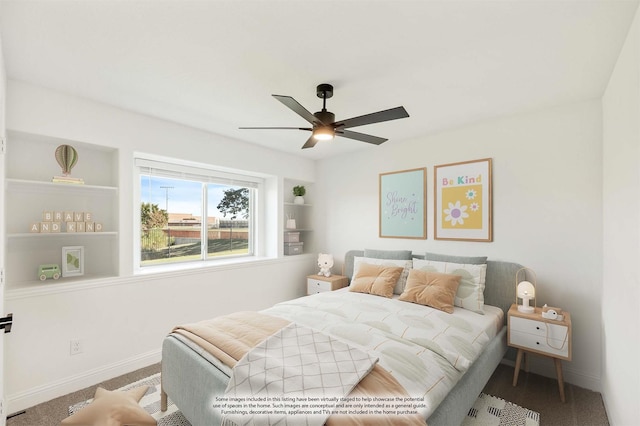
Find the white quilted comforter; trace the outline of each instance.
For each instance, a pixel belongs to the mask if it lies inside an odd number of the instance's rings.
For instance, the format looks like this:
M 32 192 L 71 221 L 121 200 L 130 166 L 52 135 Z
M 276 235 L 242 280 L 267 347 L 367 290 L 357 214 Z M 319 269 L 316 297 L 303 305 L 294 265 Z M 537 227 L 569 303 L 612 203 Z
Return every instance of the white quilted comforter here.
M 482 315 L 456 308 L 455 314 L 449 314 L 424 306 L 392 299 L 352 292 L 345 290 L 321 293 L 281 303 L 261 312 L 284 318 L 299 324 L 316 329 L 363 349 L 379 359 L 379 363 L 397 379 L 412 397 L 423 397 L 426 407 L 419 412 L 427 419 L 450 390 L 479 355 L 496 332 L 496 322 L 501 321 L 490 315 Z

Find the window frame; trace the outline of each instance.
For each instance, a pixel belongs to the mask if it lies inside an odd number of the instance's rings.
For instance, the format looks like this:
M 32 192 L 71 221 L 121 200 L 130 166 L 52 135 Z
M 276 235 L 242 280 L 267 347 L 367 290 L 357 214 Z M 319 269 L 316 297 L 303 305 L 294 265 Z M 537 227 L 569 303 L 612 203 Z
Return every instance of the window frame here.
M 260 173 L 239 170 L 207 164 L 150 154 L 134 153 L 133 160 L 133 248 L 134 274 L 141 274 L 208 267 L 262 260 L 261 254 L 265 252 L 264 225 L 266 212 L 265 205 L 266 182 L 268 177 Z M 149 169 L 154 170 L 156 175 L 168 178 L 190 180 L 200 182 L 202 186 L 202 196 L 201 203 L 203 219 L 208 216 L 208 184 L 215 183 L 233 185 L 252 188 L 249 198 L 249 253 L 233 255 L 210 256 L 208 252 L 208 243 L 207 220 L 201 220 L 201 258 L 197 259 L 171 262 L 154 265 L 142 266 L 141 261 L 141 242 L 139 236 L 141 232 L 141 217 L 140 206 L 142 194 L 141 177 L 149 174 Z

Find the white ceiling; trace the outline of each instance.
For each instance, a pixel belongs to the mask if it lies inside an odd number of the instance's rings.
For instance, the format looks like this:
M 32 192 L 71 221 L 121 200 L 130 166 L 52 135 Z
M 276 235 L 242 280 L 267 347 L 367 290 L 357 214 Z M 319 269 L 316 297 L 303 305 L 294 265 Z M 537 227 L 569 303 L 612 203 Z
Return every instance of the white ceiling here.
M 320 110 L 322 103 L 314 90 L 319 83 L 332 83 L 336 89 L 327 106 L 340 120 L 402 105 L 411 114 L 409 118 L 351 129 L 388 138 L 388 145 L 484 119 L 602 96 L 639 2 L 626 0 L 380 1 L 175 0 L 171 1 L 46 1 L 2 0 L 0 7 L 0 28 L 8 78 L 36 84 L 309 158 L 319 158 L 378 147 L 342 138 L 301 151 L 309 133 L 296 130 L 238 130 L 239 126 L 304 126 L 308 123 L 277 101 L 270 94 L 290 95 L 312 112 Z

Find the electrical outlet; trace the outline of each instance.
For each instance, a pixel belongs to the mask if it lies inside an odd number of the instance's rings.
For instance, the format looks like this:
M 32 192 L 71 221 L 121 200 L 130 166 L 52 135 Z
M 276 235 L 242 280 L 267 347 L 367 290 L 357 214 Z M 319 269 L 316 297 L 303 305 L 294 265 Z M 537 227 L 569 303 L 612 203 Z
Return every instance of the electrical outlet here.
M 83 352 L 83 348 L 82 341 L 78 339 L 75 339 L 70 341 L 70 355 L 75 355 L 79 354 Z

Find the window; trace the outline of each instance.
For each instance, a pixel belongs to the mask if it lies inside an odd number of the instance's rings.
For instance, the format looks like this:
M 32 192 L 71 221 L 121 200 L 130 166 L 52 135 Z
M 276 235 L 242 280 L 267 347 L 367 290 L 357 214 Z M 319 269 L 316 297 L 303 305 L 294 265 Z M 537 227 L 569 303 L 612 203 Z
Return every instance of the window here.
M 136 158 L 135 162 L 139 177 L 140 233 L 140 267 L 149 267 L 171 263 L 220 259 L 235 256 L 253 256 L 256 238 L 256 218 L 259 213 L 257 200 L 262 187 L 262 179 L 254 176 L 232 173 L 200 165 Z

